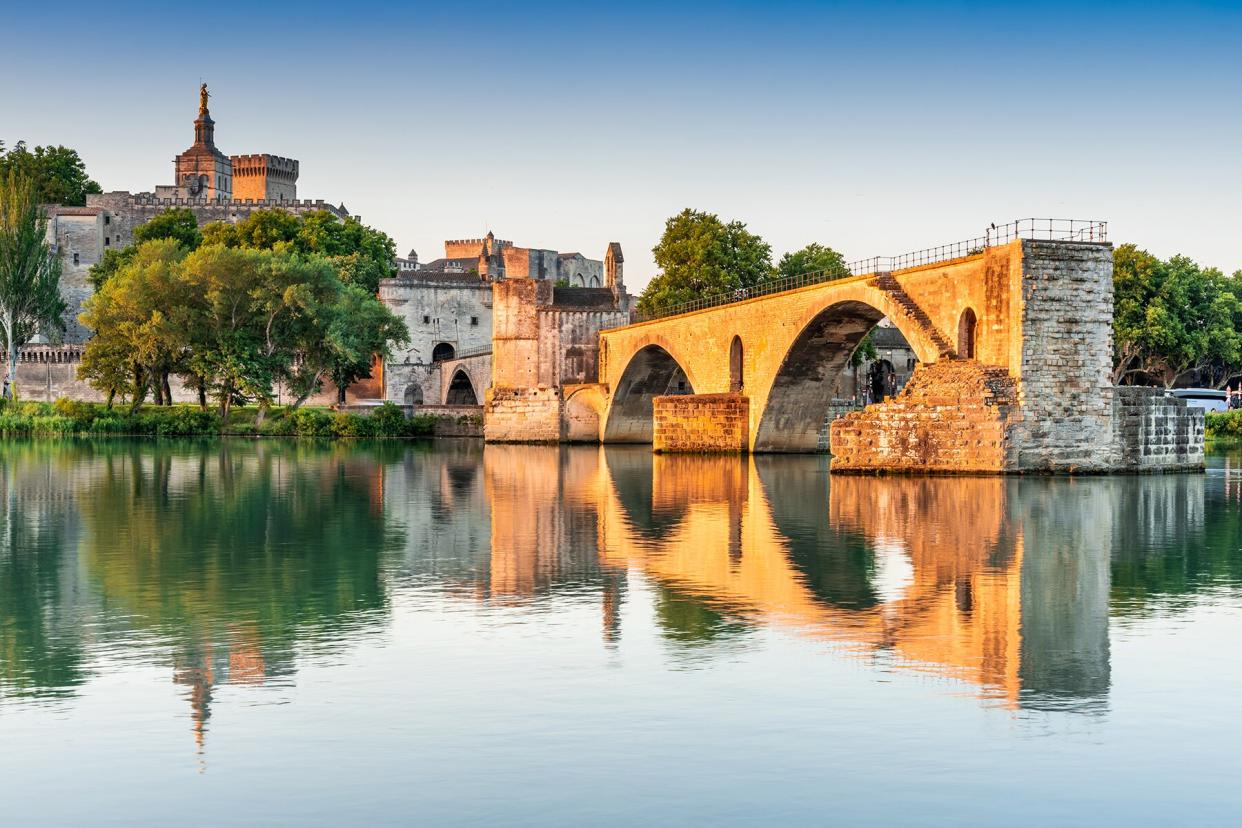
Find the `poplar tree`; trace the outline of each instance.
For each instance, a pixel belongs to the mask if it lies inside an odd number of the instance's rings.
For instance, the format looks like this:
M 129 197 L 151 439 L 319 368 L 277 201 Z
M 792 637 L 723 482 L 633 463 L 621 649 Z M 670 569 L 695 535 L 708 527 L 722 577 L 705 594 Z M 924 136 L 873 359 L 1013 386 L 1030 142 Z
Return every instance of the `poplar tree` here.
M 16 396 L 16 369 L 19 350 L 33 339 L 40 331 L 63 330 L 62 316 L 66 308 L 59 289 L 61 260 L 46 239 L 47 215 L 40 209 L 34 181 L 24 174 L 9 172 L 0 177 L 0 342 L 7 353 L 7 370 L 2 396 L 9 400 Z

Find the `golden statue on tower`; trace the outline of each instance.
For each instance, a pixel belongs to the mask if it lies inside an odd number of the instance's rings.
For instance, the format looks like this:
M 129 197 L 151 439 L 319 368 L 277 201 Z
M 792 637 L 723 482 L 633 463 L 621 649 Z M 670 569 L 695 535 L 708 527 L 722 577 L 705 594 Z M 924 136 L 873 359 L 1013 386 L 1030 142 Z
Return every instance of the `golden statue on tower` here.
M 210 96 L 206 82 L 200 85 L 200 99 L 199 114 L 200 116 L 208 114 L 208 100 Z

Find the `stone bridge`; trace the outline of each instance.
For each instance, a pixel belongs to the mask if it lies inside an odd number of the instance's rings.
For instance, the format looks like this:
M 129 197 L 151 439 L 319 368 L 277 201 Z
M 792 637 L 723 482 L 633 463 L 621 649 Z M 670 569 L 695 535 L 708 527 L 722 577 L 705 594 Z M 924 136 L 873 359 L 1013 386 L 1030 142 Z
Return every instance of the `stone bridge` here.
M 933 264 L 842 278 L 600 332 L 599 384 L 560 389 L 562 440 L 652 444 L 657 452 L 815 452 L 838 379 L 867 332 L 886 316 L 905 336 L 921 363 L 903 393 L 834 422 L 831 440 L 834 471 L 873 470 L 981 472 L 1194 468 L 1202 466 L 1202 414 L 1160 394 L 1111 387 L 1112 249 L 1108 243 L 1020 239 Z

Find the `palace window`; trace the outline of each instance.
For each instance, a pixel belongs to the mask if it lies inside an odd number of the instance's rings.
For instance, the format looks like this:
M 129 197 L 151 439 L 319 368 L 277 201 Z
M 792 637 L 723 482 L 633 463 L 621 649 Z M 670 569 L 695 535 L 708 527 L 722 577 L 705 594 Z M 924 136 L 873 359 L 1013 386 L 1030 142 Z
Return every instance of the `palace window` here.
M 75 266 L 80 264 L 79 258 L 79 254 L 75 252 L 73 255 L 73 263 Z
M 472 316 L 470 319 L 471 326 L 478 326 L 479 320 L 477 316 Z
M 424 315 L 423 318 L 423 323 L 426 324 L 430 324 L 430 316 L 428 315 Z

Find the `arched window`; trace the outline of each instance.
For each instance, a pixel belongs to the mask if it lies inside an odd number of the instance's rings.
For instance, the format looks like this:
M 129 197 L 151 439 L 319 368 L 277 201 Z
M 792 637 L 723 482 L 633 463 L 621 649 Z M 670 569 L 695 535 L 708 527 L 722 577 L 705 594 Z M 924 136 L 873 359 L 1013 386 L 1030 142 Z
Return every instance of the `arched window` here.
M 594 288 L 598 288 L 601 286 L 599 277 L 596 275 L 592 275 L 590 281 L 590 287 Z
M 459 369 L 454 374 L 447 393 L 446 400 L 446 405 L 478 405 L 477 396 L 469 379 L 465 372 Z
M 440 343 L 433 347 L 432 358 L 433 362 L 437 362 L 454 359 L 455 349 L 450 343 Z
M 967 308 L 962 314 L 959 320 L 957 350 L 959 357 L 965 359 L 974 359 L 976 355 L 977 329 L 977 320 L 973 309 Z
M 731 343 L 730 350 L 730 391 L 735 393 L 743 391 L 744 386 L 743 355 L 743 346 L 739 336 L 735 335 Z

